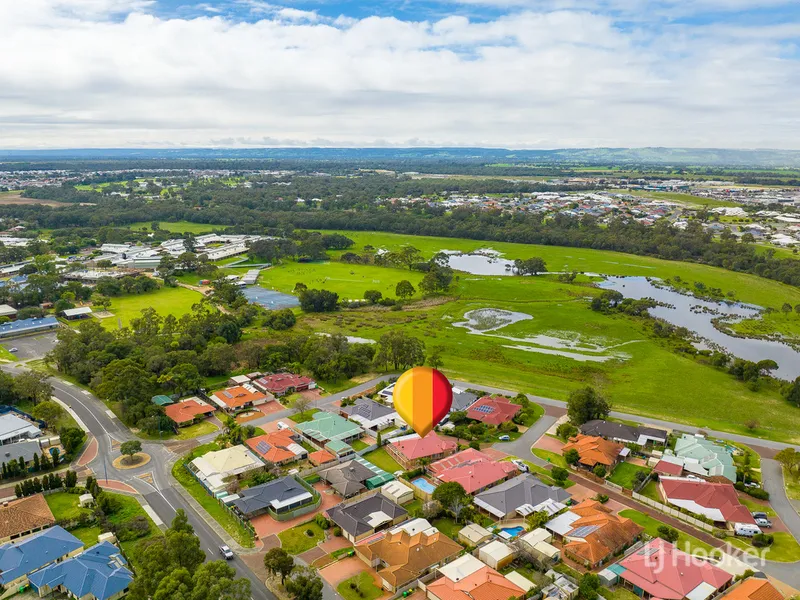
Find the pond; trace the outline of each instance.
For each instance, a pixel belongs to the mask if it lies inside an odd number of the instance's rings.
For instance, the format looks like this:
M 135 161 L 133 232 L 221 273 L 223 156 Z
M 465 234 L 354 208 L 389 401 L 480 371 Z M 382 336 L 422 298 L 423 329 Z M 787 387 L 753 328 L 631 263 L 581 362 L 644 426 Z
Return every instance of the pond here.
M 299 300 L 294 296 L 258 286 L 252 286 L 242 289 L 243 294 L 247 300 L 271 310 L 286 308 L 290 308 L 299 306 Z
M 780 367 L 774 372 L 774 376 L 784 379 L 793 380 L 800 375 L 800 353 L 787 344 L 781 342 L 749 338 L 740 338 L 729 335 L 715 328 L 713 320 L 721 316 L 733 319 L 758 318 L 760 311 L 760 307 L 738 303 L 717 302 L 699 299 L 657 285 L 643 277 L 608 277 L 599 287 L 618 291 L 626 297 L 636 299 L 650 298 L 670 306 L 659 306 L 649 310 L 651 315 L 675 325 L 684 327 L 716 346 L 739 358 L 755 362 L 772 358 Z
M 513 261 L 507 259 L 499 258 L 499 253 L 490 249 L 483 249 L 468 253 L 463 253 L 455 251 L 443 251 L 443 253 L 448 255 L 448 265 L 453 269 L 475 275 L 485 275 L 489 276 L 498 275 L 513 275 Z

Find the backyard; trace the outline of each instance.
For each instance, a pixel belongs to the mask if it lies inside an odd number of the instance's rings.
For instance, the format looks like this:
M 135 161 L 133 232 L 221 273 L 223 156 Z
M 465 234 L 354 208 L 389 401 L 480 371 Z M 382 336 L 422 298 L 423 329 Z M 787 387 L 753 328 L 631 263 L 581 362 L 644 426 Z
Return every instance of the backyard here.
M 363 458 L 387 472 L 390 473 L 394 473 L 397 471 L 403 471 L 403 469 L 388 453 L 384 447 L 382 447 L 364 455 Z
M 619 512 L 620 516 L 630 519 L 644 528 L 645 532 L 653 538 L 659 537 L 658 528 L 666 524 L 636 510 L 630 509 L 626 509 Z M 711 545 L 683 532 L 679 531 L 679 536 L 675 544 L 679 549 L 691 554 L 699 551 L 704 552 L 706 557 L 715 550 Z
M 58 521 L 69 521 L 76 520 L 82 515 L 90 516 L 93 512 L 91 508 L 82 508 L 78 506 L 78 500 L 79 496 L 65 491 L 46 495 L 45 499 L 57 522 Z
M 281 541 L 281 547 L 290 554 L 295 555 L 300 554 L 315 547 L 319 543 L 325 540 L 325 533 L 313 520 L 282 531 L 277 535 Z
M 218 445 L 214 443 L 199 446 L 177 461 L 172 468 L 172 474 L 190 495 L 242 546 L 249 548 L 254 546 L 252 533 L 236 518 L 214 498 L 209 495 L 206 490 L 185 467 L 186 463 L 208 452 L 219 449 Z
M 466 523 L 456 523 L 455 520 L 449 517 L 441 517 L 432 521 L 431 524 L 447 536 L 454 540 L 458 540 L 458 533 L 462 528 L 466 526 Z
M 608 480 L 627 489 L 632 489 L 638 484 L 636 477 L 637 473 L 642 473 L 649 474 L 651 469 L 626 462 L 624 462 L 617 465 L 610 477 L 608 477 Z
M 361 572 L 361 573 L 343 581 L 337 587 L 338 593 L 346 600 L 374 600 L 383 594 L 383 590 L 377 586 L 369 572 Z

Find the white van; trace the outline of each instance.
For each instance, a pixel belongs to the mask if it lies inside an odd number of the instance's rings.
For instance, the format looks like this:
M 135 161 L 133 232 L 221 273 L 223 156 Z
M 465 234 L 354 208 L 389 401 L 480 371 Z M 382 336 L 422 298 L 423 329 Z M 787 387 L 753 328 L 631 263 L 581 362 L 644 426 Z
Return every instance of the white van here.
M 736 535 L 744 537 L 753 537 L 754 535 L 762 533 L 761 529 L 756 525 L 752 524 L 740 523 L 736 523 L 734 529 Z

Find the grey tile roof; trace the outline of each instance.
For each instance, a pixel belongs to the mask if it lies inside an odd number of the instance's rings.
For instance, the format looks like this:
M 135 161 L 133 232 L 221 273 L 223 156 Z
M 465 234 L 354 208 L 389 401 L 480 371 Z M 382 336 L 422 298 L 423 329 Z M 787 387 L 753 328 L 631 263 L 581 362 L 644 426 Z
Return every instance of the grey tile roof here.
M 234 506 L 243 514 L 247 515 L 267 509 L 274 500 L 283 502 L 309 492 L 290 475 L 279 479 L 249 488 L 239 492 L 240 498 L 233 502 Z
M 641 435 L 662 439 L 666 442 L 667 432 L 660 429 L 643 426 L 632 426 L 620 423 L 602 420 L 592 420 L 584 424 L 580 427 L 580 431 L 585 435 L 594 436 L 599 436 L 605 438 L 622 440 L 627 442 L 636 443 Z
M 469 392 L 463 391 L 457 394 L 454 390 L 453 396 L 453 400 L 451 408 L 451 412 L 456 411 L 466 411 L 478 398 L 478 396 Z
M 376 473 L 358 462 L 351 460 L 320 472 L 319 475 L 335 489 L 341 495 L 348 496 L 358 492 L 366 488 L 364 483 L 368 479 L 376 475 Z
M 386 416 L 395 412 L 392 408 L 386 406 L 367 398 L 357 398 L 354 405 L 340 407 L 340 410 L 349 416 L 358 415 L 367 420 L 371 421 Z
M 491 488 L 477 495 L 476 499 L 488 505 L 505 514 L 511 513 L 521 506 L 528 504 L 536 506 L 548 500 L 559 502 L 564 502 L 572 496 L 562 488 L 547 486 L 532 474 L 525 473 Z
M 375 512 L 382 512 L 394 519 L 402 515 L 408 515 L 406 510 L 381 494 L 377 494 L 345 506 L 338 506 L 329 511 L 330 518 L 343 530 L 355 537 L 373 531 L 373 526 L 365 519 Z

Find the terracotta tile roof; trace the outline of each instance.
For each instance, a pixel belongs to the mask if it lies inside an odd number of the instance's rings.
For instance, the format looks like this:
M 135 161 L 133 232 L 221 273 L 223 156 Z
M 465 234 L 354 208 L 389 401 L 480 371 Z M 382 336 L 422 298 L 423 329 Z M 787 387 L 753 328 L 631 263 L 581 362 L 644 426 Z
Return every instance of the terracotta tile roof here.
M 38 528 L 54 525 L 56 521 L 43 495 L 38 494 L 10 502 L 8 506 L 0 506 L 0 539 L 6 538 Z
M 512 474 L 518 473 L 518 469 L 510 462 L 493 461 L 489 456 L 477 450 L 471 448 L 440 460 L 431 464 L 428 468 L 433 476 L 443 482 L 457 482 L 461 484 L 467 493 L 471 494 L 483 489 L 491 484 L 502 480 Z
M 389 532 L 378 540 L 357 546 L 357 551 L 371 561 L 378 556 L 386 565 L 378 570 L 378 574 L 395 588 L 415 579 L 428 568 L 460 553 L 463 547 L 438 531 L 429 535 L 424 532 L 411 535 L 402 529 Z
M 572 523 L 572 530 L 565 535 L 569 541 L 563 546 L 565 550 L 587 561 L 592 565 L 597 564 L 618 551 L 632 544 L 643 531 L 641 527 L 629 519 L 611 514 L 610 510 L 595 500 L 585 500 L 570 510 L 581 517 Z
M 312 464 L 321 465 L 331 461 L 335 460 L 335 456 L 326 450 L 319 450 L 309 454 L 308 458 Z
M 441 577 L 428 585 L 428 591 L 441 600 L 507 600 L 513 597 L 522 597 L 525 592 L 518 586 L 490 567 L 486 566 L 458 581 L 454 581 L 446 577 Z
M 768 580 L 750 577 L 723 596 L 721 600 L 784 600 L 783 596 Z
M 416 437 L 391 443 L 397 452 L 409 460 L 414 460 L 457 450 L 457 443 L 453 441 L 444 439 L 438 436 L 436 432 L 432 431 L 423 438 Z
M 681 600 L 701 584 L 705 583 L 718 590 L 726 585 L 734 576 L 707 562 L 695 560 L 692 556 L 679 550 L 673 545 L 661 539 L 656 539 L 617 563 L 625 568 L 620 577 L 654 597 L 666 600 Z
M 262 388 L 274 394 L 280 395 L 285 393 L 290 389 L 304 389 L 315 382 L 311 378 L 295 374 L 277 373 L 279 374 L 268 375 L 256 380 L 256 383 Z
M 467 413 L 468 418 L 480 421 L 487 424 L 496 425 L 509 421 L 520 411 L 522 407 L 509 401 L 509 399 L 499 396 L 484 396 L 478 400 L 468 408 Z
M 198 415 L 210 414 L 217 410 L 213 406 L 193 398 L 191 398 L 175 404 L 169 405 L 164 408 L 166 416 L 178 424 L 180 424 L 191 421 Z
M 661 477 L 659 483 L 668 501 L 691 501 L 701 507 L 718 511 L 727 522 L 742 523 L 751 523 L 755 522 L 748 508 L 741 504 L 736 489 L 729 483 L 719 483 L 683 478 Z
M 212 396 L 229 408 L 238 408 L 256 400 L 266 399 L 266 395 L 250 386 L 234 386 L 214 393 Z
M 617 462 L 620 451 L 625 447 L 621 444 L 609 441 L 597 436 L 587 436 L 582 434 L 578 434 L 573 438 L 562 448 L 562 454 L 571 449 L 576 449 L 580 456 L 580 463 L 591 468 L 599 464 L 609 467 L 613 466 Z
M 290 431 L 286 430 L 280 430 L 275 432 L 249 438 L 245 443 L 257 454 L 267 461 L 275 463 L 280 463 L 284 461 L 295 460 L 299 456 L 288 447 L 292 445 L 298 445 L 293 439 Z
M 683 469 L 682 465 L 662 460 L 661 460 L 655 465 L 654 469 L 657 473 L 665 475 L 677 476 L 681 475 Z

